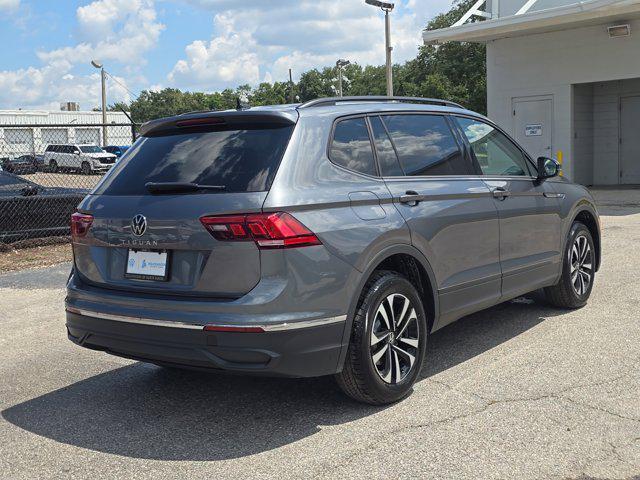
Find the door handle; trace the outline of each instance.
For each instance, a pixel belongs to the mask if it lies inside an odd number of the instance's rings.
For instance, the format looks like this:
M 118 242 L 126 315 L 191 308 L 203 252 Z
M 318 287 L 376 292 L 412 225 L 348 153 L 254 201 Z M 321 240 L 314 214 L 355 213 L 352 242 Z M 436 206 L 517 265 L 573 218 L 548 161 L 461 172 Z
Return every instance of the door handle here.
M 405 195 L 400 196 L 399 201 L 403 204 L 407 204 L 411 206 L 414 206 L 424 199 L 424 197 L 416 192 L 411 190 L 405 192 Z
M 502 187 L 498 187 L 494 189 L 493 188 L 492 193 L 493 197 L 499 200 L 504 200 L 511 195 L 511 192 Z

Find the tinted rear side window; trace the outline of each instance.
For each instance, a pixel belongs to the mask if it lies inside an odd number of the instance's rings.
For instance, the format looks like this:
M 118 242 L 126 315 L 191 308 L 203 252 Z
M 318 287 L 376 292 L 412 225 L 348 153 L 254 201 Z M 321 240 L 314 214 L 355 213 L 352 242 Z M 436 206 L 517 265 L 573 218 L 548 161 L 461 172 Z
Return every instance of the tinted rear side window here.
M 335 127 L 334 136 L 330 150 L 330 158 L 332 162 L 351 170 L 370 175 L 376 175 L 375 163 L 368 130 L 364 118 L 353 118 L 340 121 Z
M 404 174 L 401 168 L 392 143 L 379 117 L 370 117 L 371 126 L 380 169 L 383 176 L 403 176 Z
M 225 185 L 225 192 L 248 192 L 267 191 L 270 187 L 293 130 L 293 126 L 276 128 L 212 131 L 148 137 L 142 137 L 127 151 L 95 191 L 96 194 L 117 195 L 138 195 L 147 194 L 145 182 L 189 182 L 207 185 Z
M 382 117 L 396 149 L 402 167 L 406 175 L 412 176 L 467 175 L 471 173 L 468 165 L 457 144 L 445 118 L 439 115 L 387 115 Z

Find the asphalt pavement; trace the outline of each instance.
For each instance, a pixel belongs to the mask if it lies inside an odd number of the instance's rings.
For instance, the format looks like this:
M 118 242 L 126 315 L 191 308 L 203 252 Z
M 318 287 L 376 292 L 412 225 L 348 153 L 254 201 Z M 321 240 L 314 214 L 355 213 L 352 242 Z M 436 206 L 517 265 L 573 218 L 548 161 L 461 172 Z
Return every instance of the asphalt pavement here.
M 554 310 L 535 295 L 474 314 L 434 334 L 428 342 L 429 361 L 410 398 L 386 408 L 363 406 L 344 397 L 329 378 L 295 380 L 240 377 L 168 370 L 79 348 L 67 340 L 64 325 L 63 297 L 69 264 L 0 275 L 0 479 L 122 478 L 133 479 L 216 478 L 287 478 L 626 479 L 640 476 L 640 189 L 625 194 L 623 202 L 617 193 L 602 193 L 603 261 L 589 305 L 577 311 Z

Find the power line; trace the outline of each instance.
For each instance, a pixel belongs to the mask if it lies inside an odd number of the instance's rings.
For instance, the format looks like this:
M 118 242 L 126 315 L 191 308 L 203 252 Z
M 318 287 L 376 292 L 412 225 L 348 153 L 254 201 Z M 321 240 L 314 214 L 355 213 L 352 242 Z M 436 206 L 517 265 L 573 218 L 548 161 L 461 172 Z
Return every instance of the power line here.
M 129 93 L 137 99 L 139 96 L 139 94 L 136 94 L 132 91 L 124 84 L 118 80 L 112 75 L 109 72 L 105 70 L 106 75 L 107 75 L 115 82 L 122 87 Z

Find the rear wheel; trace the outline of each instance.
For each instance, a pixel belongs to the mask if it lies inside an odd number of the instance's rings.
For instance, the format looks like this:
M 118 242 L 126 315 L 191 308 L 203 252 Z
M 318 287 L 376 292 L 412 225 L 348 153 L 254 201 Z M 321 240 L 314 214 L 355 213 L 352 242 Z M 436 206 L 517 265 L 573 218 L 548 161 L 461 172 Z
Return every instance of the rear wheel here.
M 414 286 L 404 277 L 394 272 L 382 271 L 374 274 L 363 289 L 353 323 L 351 339 L 343 369 L 336 377 L 337 383 L 346 394 L 359 401 L 371 404 L 387 404 L 400 400 L 409 394 L 420 372 L 424 357 L 427 338 L 426 319 L 421 299 Z
M 86 161 L 83 161 L 81 165 L 81 170 L 82 174 L 86 175 L 90 175 L 92 172 L 90 164 Z
M 50 170 L 50 171 L 54 173 L 58 172 L 59 168 L 57 162 L 54 160 L 50 160 L 49 164 Z
M 586 304 L 592 290 L 595 274 L 595 249 L 593 239 L 590 232 L 586 226 L 579 222 L 574 222 L 569 233 L 563 257 L 563 271 L 559 282 L 554 286 L 545 288 L 545 293 L 549 302 L 555 306 L 562 308 L 579 308 Z

